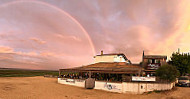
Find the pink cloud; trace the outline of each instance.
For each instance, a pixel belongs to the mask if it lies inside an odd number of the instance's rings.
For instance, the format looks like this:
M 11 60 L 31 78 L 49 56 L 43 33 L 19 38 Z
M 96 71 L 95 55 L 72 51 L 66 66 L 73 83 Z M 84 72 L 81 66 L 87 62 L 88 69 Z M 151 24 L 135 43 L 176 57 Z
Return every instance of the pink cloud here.
M 32 37 L 32 38 L 29 39 L 37 43 L 41 44 L 45 44 L 46 42 L 37 38 Z
M 0 46 L 0 53 L 13 53 L 13 49 L 7 46 Z
M 107 53 L 123 52 L 133 62 L 139 63 L 141 60 L 142 51 L 145 50 L 146 54 L 162 54 L 170 56 L 172 52 L 181 47 L 185 52 L 190 48 L 186 46 L 189 44 L 189 32 L 188 28 L 190 23 L 190 2 L 187 0 L 179 1 L 175 0 L 167 1 L 149 1 L 145 0 L 141 1 L 137 0 L 126 0 L 94 1 L 87 1 L 83 0 L 79 1 L 65 0 L 60 1 L 58 0 L 38 0 L 47 4 L 40 3 L 24 2 L 20 2 L 9 5 L 0 6 L 0 29 L 0 45 L 2 48 L 0 49 L 1 59 L 0 63 L 7 67 L 16 67 L 20 66 L 23 68 L 50 69 L 54 69 L 79 66 L 93 62 L 93 50 L 90 43 L 93 43 L 97 54 L 102 50 Z M 72 18 L 76 19 L 84 28 L 88 33 L 93 42 L 90 42 L 84 31 Z M 11 0 L 9 1 L 0 1 L 0 4 L 4 4 L 15 0 Z M 63 13 L 64 11 L 70 14 L 71 18 Z M 81 9 L 79 11 L 75 9 Z

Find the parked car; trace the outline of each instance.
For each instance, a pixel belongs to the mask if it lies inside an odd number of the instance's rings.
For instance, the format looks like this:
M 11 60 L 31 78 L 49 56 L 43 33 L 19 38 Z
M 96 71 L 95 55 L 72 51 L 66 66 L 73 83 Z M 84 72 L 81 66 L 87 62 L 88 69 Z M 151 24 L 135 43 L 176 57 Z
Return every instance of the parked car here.
M 190 81 L 188 77 L 186 76 L 182 76 L 178 78 L 178 85 L 182 87 L 190 87 Z

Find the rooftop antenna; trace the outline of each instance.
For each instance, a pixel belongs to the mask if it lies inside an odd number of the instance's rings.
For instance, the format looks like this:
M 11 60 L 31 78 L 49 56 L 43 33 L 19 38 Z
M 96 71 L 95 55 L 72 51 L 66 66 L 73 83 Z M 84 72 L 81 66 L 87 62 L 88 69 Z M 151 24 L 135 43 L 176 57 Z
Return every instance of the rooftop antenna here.
M 180 54 L 180 48 L 178 48 L 178 54 Z

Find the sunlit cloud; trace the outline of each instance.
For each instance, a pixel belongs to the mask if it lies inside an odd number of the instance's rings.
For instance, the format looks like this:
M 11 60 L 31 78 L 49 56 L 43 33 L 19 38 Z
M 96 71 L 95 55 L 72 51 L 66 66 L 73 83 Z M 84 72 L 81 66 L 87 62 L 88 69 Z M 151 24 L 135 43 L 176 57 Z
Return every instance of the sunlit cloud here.
M 96 0 L 91 1 L 83 0 L 78 1 L 68 0 L 37 0 L 33 1 L 23 0 L 4 0 L 0 2 L 0 52 L 1 66 L 8 67 L 30 68 L 35 69 L 55 69 L 73 67 L 89 64 L 93 62 L 93 55 L 99 54 L 102 49 L 106 53 L 114 53 L 119 52 L 125 53 L 128 58 L 134 63 L 139 63 L 142 59 L 142 51 L 145 50 L 145 54 L 160 54 L 169 56 L 180 47 L 182 51 L 186 52 L 190 51 L 189 43 L 190 31 L 190 0 L 185 0 L 181 1 L 175 0 L 164 1 L 136 0 L 102 0 L 104 1 Z
M 46 42 L 37 38 L 31 38 L 29 39 L 37 43 L 41 44 L 45 44 Z
M 13 53 L 13 49 L 7 46 L 0 46 L 0 53 Z

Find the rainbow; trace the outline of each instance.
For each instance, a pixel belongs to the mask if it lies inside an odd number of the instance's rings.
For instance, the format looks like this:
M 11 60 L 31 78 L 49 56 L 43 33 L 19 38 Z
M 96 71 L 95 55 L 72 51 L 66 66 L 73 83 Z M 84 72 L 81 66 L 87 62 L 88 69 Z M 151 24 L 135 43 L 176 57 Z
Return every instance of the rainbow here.
M 25 2 L 29 3 L 27 2 L 32 3 L 39 4 L 50 7 L 64 14 L 68 17 L 72 19 L 71 20 L 75 22 L 81 29 L 87 38 L 90 44 L 93 54 L 94 56 L 95 54 L 95 48 L 93 43 L 89 35 L 82 25 L 73 17 L 68 13 L 61 9 L 57 7 L 47 3 L 40 1 L 32 0 L 30 1 L 20 0 L 18 1 L 14 1 L 6 3 L 0 5 L 0 7 L 4 7 L 19 3 L 27 3 Z

